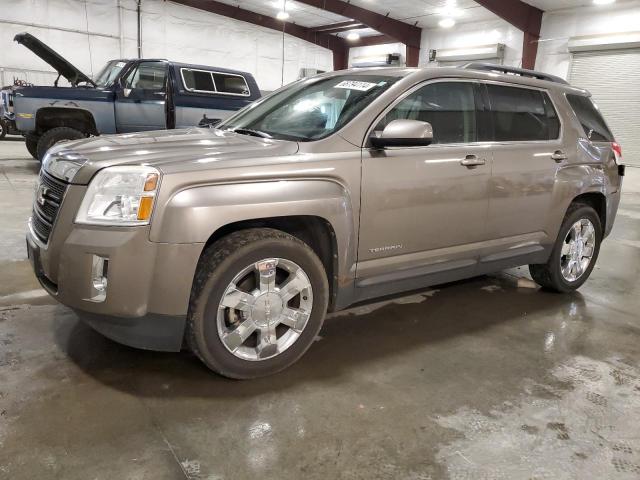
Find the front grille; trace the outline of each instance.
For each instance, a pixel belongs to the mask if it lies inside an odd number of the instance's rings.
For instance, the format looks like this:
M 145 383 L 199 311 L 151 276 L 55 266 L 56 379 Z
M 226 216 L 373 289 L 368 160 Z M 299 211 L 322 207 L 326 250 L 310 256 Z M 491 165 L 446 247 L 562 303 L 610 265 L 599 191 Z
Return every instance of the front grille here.
M 66 191 L 68 184 L 51 176 L 44 172 L 41 172 L 33 206 L 32 224 L 34 232 L 39 239 L 45 243 L 47 243 L 57 216 L 58 212 Z

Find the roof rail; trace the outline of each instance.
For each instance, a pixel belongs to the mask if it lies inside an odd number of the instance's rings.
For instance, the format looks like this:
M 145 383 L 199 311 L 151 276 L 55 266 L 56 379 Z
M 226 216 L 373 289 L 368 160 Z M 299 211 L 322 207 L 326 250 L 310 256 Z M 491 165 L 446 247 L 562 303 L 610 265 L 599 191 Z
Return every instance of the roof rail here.
M 537 71 L 501 65 L 485 63 L 472 62 L 464 65 L 461 68 L 474 70 L 489 71 L 511 75 L 515 75 L 553 82 L 568 85 L 567 81 L 559 77 Z

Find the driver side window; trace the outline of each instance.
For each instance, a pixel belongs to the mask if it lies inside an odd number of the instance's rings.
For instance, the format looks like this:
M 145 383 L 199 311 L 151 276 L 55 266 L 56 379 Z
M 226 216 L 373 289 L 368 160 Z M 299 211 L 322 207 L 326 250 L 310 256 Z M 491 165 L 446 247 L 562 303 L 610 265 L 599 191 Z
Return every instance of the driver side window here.
M 165 87 L 167 68 L 165 62 L 142 62 L 131 72 L 126 76 L 124 87 L 133 90 L 163 91 Z
M 389 122 L 399 119 L 409 119 L 418 120 L 430 123 L 433 128 L 433 144 L 468 143 L 477 141 L 476 112 L 473 84 L 464 82 L 438 82 L 429 84 L 417 90 L 398 103 L 393 109 L 388 112 L 375 128 L 374 132 L 381 132 Z

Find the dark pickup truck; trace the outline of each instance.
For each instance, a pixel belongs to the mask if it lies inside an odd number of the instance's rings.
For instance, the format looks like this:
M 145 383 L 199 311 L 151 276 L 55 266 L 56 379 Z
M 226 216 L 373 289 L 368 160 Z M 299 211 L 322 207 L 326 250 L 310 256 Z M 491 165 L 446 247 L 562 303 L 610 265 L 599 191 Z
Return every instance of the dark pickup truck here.
M 249 73 L 214 67 L 177 63 L 161 59 L 112 60 L 93 79 L 83 73 L 52 49 L 30 34 L 22 32 L 13 39 L 28 48 L 55 69 L 59 75 L 53 86 L 13 86 L 3 90 L 2 120 L 7 131 L 18 132 L 26 137 L 27 148 L 33 157 L 41 160 L 48 149 L 57 142 L 104 134 L 121 133 L 212 125 L 260 97 L 260 91 L 253 76 Z M 59 77 L 64 77 L 71 86 L 67 87 L 58 86 Z

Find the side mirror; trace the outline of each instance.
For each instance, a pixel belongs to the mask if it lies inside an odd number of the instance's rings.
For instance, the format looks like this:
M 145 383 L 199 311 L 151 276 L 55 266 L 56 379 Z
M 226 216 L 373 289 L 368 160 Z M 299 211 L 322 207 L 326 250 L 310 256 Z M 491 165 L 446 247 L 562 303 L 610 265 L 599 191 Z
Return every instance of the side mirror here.
M 131 93 L 132 89 L 128 88 L 124 88 L 123 91 L 123 93 L 125 97 L 129 97 L 129 96 Z
M 407 119 L 399 119 L 389 122 L 379 136 L 372 136 L 370 139 L 372 145 L 377 148 L 382 148 L 390 146 L 408 147 L 415 146 L 426 146 L 431 144 L 433 140 L 433 129 L 430 123 L 417 120 Z

